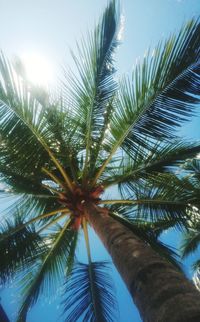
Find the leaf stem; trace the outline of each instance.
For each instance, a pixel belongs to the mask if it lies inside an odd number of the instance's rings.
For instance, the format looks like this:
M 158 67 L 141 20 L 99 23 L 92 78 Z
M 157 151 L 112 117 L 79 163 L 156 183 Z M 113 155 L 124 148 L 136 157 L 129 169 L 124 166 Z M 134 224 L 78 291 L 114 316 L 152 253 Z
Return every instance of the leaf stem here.
M 89 242 L 89 237 L 88 232 L 86 219 L 84 217 L 83 219 L 83 227 L 84 235 L 86 246 L 87 251 L 88 259 L 89 264 L 91 264 L 92 260 L 91 262 L 91 254 Z
M 36 232 L 39 234 L 40 233 L 45 229 L 46 229 L 58 221 L 66 216 L 66 213 L 63 214 L 55 219 L 49 223 L 45 225 L 40 229 Z
M 139 199 L 137 200 L 103 200 L 99 201 L 99 204 L 131 204 L 145 204 L 149 203 L 154 204 L 162 204 L 179 205 L 187 205 L 187 203 L 179 201 L 172 201 L 156 199 Z
M 66 188 L 63 182 L 62 182 L 53 174 L 48 170 L 47 169 L 43 167 L 42 170 L 44 173 L 45 173 L 55 182 L 65 190 L 66 190 Z
M 69 209 L 67 208 L 61 208 L 63 209 L 58 209 L 48 213 L 44 214 L 38 216 L 33 218 L 27 222 L 23 224 L 20 225 L 11 231 L 10 233 L 6 234 L 5 235 L 0 237 L 0 240 L 2 240 L 10 236 L 26 227 L 28 225 L 29 225 L 34 222 L 41 219 L 52 216 L 58 213 L 65 213 L 65 216 L 69 211 Z
M 88 266 L 89 272 L 90 285 L 91 295 L 92 301 L 96 320 L 99 322 L 100 322 L 99 318 L 98 317 L 98 311 L 96 299 L 96 295 L 95 288 L 94 279 L 93 264 L 91 258 L 91 254 L 89 242 L 89 237 L 88 232 L 86 219 L 84 217 L 83 220 L 83 226 L 84 236 L 86 244 L 87 253 L 88 257 L 88 261 L 89 267 Z
M 41 287 L 41 278 L 44 273 L 45 267 L 48 263 L 48 260 L 51 259 L 51 255 L 52 255 L 64 234 L 71 221 L 71 218 L 69 218 L 65 223 L 62 229 L 59 233 L 57 238 L 56 238 L 55 242 L 44 259 L 38 272 L 35 278 L 30 285 L 23 305 L 21 308 L 17 321 L 25 321 L 24 317 L 27 313 L 28 309 L 30 306 L 30 298 L 34 297 L 35 296 L 37 297 L 36 289 Z

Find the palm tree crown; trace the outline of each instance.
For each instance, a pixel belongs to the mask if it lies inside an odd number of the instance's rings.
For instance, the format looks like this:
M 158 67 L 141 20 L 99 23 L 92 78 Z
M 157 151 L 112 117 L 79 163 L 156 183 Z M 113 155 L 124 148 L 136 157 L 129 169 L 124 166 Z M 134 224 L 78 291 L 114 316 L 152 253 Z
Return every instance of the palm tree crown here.
M 0 264 L 1 282 L 6 283 L 18 272 L 23 288 L 23 301 L 19 314 L 18 321 L 25 321 L 28 309 L 35 303 L 41 292 L 54 292 L 58 284 L 66 280 L 66 289 L 68 297 L 64 304 L 67 314 L 66 321 L 77 321 L 82 315 L 84 321 L 114 321 L 111 308 L 115 306 L 115 299 L 111 290 L 112 284 L 105 270 L 107 264 L 92 262 L 87 228 L 89 221 L 88 214 L 91 206 L 129 227 L 135 233 L 164 255 L 170 257 L 168 249 L 159 244 L 158 237 L 162 230 L 177 225 L 184 227 L 187 223 L 190 211 L 199 206 L 198 196 L 194 194 L 189 182 L 180 176 L 176 175 L 176 171 L 186 158 L 193 158 L 200 150 L 200 145 L 179 141 L 174 130 L 184 121 L 188 120 L 199 103 L 200 65 L 200 24 L 198 20 L 192 20 L 182 28 L 177 36 L 173 35 L 165 42 L 159 43 L 152 56 L 150 52 L 133 72 L 131 79 L 125 78 L 117 82 L 114 76 L 114 52 L 119 43 L 119 10 L 115 1 L 110 1 L 99 23 L 94 30 L 78 48 L 78 56 L 73 55 L 79 74 L 64 71 L 61 93 L 53 98 L 43 90 L 34 86 L 27 81 L 21 63 L 11 65 L 1 53 L 0 60 L 0 174 L 4 187 L 1 191 L 2 195 L 11 195 L 15 197 L 13 205 L 9 207 L 1 223 L 0 250 L 3 260 Z M 76 263 L 75 254 L 80 230 L 84 231 L 89 264 Z M 116 199 L 108 199 L 106 191 L 112 187 L 119 186 L 120 196 Z

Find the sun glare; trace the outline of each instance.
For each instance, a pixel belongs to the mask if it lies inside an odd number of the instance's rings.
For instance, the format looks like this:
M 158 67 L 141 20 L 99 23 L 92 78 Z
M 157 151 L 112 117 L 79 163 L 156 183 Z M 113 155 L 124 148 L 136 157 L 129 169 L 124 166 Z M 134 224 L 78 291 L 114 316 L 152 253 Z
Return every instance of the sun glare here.
M 34 53 L 25 53 L 27 54 L 23 54 L 21 58 L 24 65 L 27 77 L 29 81 L 35 84 L 39 85 L 46 86 L 51 83 L 52 83 L 53 79 L 53 67 L 42 55 Z

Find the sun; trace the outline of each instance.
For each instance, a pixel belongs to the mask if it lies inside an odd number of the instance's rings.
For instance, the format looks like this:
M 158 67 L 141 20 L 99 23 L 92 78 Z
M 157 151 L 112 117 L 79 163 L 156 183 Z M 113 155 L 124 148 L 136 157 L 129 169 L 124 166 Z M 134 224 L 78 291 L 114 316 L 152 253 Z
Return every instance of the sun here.
M 21 57 L 22 62 L 24 66 L 26 73 L 27 79 L 34 84 L 42 86 L 46 86 L 51 83 L 52 83 L 53 79 L 53 66 L 45 57 L 38 53 L 24 53 Z

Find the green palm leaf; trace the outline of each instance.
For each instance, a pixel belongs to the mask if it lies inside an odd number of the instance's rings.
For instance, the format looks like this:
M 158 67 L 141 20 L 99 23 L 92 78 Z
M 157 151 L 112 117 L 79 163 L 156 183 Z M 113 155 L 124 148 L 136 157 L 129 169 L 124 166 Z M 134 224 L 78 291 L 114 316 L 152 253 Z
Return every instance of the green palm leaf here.
M 55 142 L 54 133 L 51 132 L 52 128 L 49 128 L 48 123 L 45 116 L 45 112 L 51 103 L 47 102 L 44 108 L 31 94 L 23 80 L 17 75 L 12 67 L 2 54 L 0 58 L 0 72 L 5 77 L 0 79 L 0 104 L 1 108 L 0 113 L 0 123 L 1 127 L 0 134 L 2 138 L 0 144 L 0 158 L 2 158 L 3 163 L 11 167 L 14 165 L 18 170 L 25 171 L 27 170 L 32 173 L 35 173 L 38 168 L 39 172 L 43 166 L 44 167 L 47 162 L 52 162 L 62 174 L 70 189 L 71 189 L 71 182 L 68 176 L 57 157 L 59 146 L 58 142 Z M 21 159 L 21 155 L 25 156 Z
M 197 157 L 196 159 L 192 159 L 186 160 L 186 161 L 183 166 L 183 169 L 187 172 L 189 177 L 190 177 L 190 181 L 191 181 L 194 187 L 194 190 L 196 187 L 197 191 L 200 187 L 200 162 L 197 155 Z
M 197 226 L 195 227 L 191 227 L 183 236 L 182 242 L 181 245 L 181 250 L 182 256 L 183 258 L 196 251 L 200 243 L 200 223 L 199 223 L 195 225 Z
M 79 317 L 82 321 L 96 321 L 101 322 L 112 321 L 116 321 L 115 316 L 116 304 L 114 296 L 112 292 L 113 287 L 111 279 L 107 272 L 107 262 L 92 262 L 88 264 L 77 263 L 73 270 L 71 278 L 66 281 L 65 288 L 65 295 L 66 297 L 63 302 L 64 306 L 65 321 L 78 321 Z
M 114 164 L 106 168 L 106 170 L 101 177 L 102 179 L 102 184 L 106 187 L 117 184 L 125 186 L 126 184 L 133 183 L 135 180 L 137 183 L 138 178 L 146 178 L 150 174 L 156 172 L 175 172 L 179 171 L 179 167 L 184 165 L 186 159 L 195 157 L 199 153 L 200 147 L 198 144 L 194 144 L 180 141 L 176 141 L 172 143 L 164 142 L 159 142 L 149 145 L 148 149 L 138 146 L 136 151 L 130 156 L 123 152 L 123 157 L 118 160 L 116 159 Z
M 64 277 L 66 268 L 66 264 L 74 260 L 68 258 L 69 254 L 74 257 L 74 252 L 71 251 L 71 243 L 74 250 L 74 239 L 77 240 L 77 232 L 67 228 L 70 224 L 70 220 L 61 227 L 53 234 L 48 236 L 45 241 L 48 246 L 49 250 L 42 257 L 37 263 L 35 270 L 31 277 L 24 286 L 23 293 L 23 301 L 19 313 L 18 317 L 18 321 L 26 321 L 26 316 L 29 308 L 33 306 L 36 302 L 38 298 L 39 294 L 43 293 L 48 294 L 55 294 L 59 284 L 61 284 Z M 27 278 L 26 274 L 24 280 L 26 280 Z M 31 272 L 28 272 L 29 277 Z
M 199 103 L 198 95 L 199 91 L 200 45 L 200 27 L 199 20 L 192 20 L 184 26 L 177 36 L 171 36 L 164 44 L 160 43 L 154 50 L 156 56 L 147 55 L 142 64 L 136 67 L 131 80 L 133 84 L 133 88 L 127 79 L 121 86 L 122 90 L 120 97 L 121 102 L 118 113 L 115 118 L 119 123 L 125 118 L 133 121 L 131 131 L 125 139 L 123 145 L 126 150 L 135 148 L 138 143 L 145 145 L 145 136 L 159 139 L 164 138 L 171 139 L 174 135 L 174 130 L 176 126 L 180 126 L 181 122 L 190 119 L 195 106 Z M 126 109 L 122 108 L 126 105 Z
M 1 149 L 6 148 L 6 154 L 3 150 L 2 155 L 7 157 L 7 162 L 9 159 L 9 155 L 13 148 L 13 154 L 16 158 L 15 167 L 17 163 L 17 159 L 19 159 L 18 152 L 27 157 L 26 161 L 28 164 L 31 157 L 34 162 L 35 158 L 31 152 L 31 149 L 27 150 L 28 146 L 35 146 L 37 150 L 35 156 L 39 155 L 41 160 L 47 160 L 47 152 L 38 144 L 38 141 L 34 134 L 34 130 L 37 131 L 43 124 L 43 112 L 39 103 L 32 98 L 28 98 L 29 94 L 25 84 L 20 84 L 20 79 L 16 75 L 11 65 L 6 60 L 3 55 L 1 55 L 0 62 L 0 68 L 1 74 L 5 77 L 1 78 L 0 87 L 0 91 L 1 111 L 0 115 L 1 133 L 2 138 L 1 145 Z M 36 167 L 37 163 L 33 162 Z M 25 163 L 23 168 L 26 169 Z M 19 162 L 23 162 L 20 159 Z
M 197 262 L 196 260 L 192 266 L 193 268 L 197 273 L 198 274 L 199 274 L 200 264 L 200 260 L 197 260 Z
M 155 139 L 170 139 L 174 137 L 174 129 L 184 121 L 191 118 L 192 112 L 199 102 L 199 82 L 200 34 L 199 32 L 200 28 L 199 21 L 193 20 L 182 28 L 178 36 L 172 36 L 163 44 L 159 44 L 155 51 L 155 57 L 147 56 L 142 64 L 136 67 L 131 81 L 124 79 L 120 85 L 119 99 L 115 102 L 115 113 L 112 114 L 107 135 L 103 147 L 108 152 L 108 156 L 104 163 L 95 176 L 95 182 L 96 182 L 120 146 L 129 153 L 134 153 L 138 146 L 148 147 L 150 141 L 146 142 L 146 136 L 153 141 Z
M 0 229 L 0 254 L 1 258 L 0 267 L 0 280 L 3 284 L 8 282 L 15 276 L 21 272 L 29 267 L 36 259 L 39 256 L 47 249 L 41 237 L 35 231 L 34 227 L 25 227 L 19 231 L 11 235 L 11 233 L 15 227 L 23 224 L 21 220 L 20 216 L 15 218 L 15 222 L 10 221 L 12 220 L 7 220 L 1 223 Z
M 2 211 L 3 218 L 11 219 L 15 219 L 15 217 L 20 217 L 24 223 L 32 220 L 34 223 L 34 218 L 40 224 L 51 220 L 62 212 L 64 208 L 62 208 L 54 198 L 49 197 L 46 195 L 42 195 L 36 196 L 27 194 L 21 194 L 17 195 L 13 194 L 9 196 L 12 198 L 12 203 Z M 9 201 L 8 192 L 5 193 L 2 198 L 3 202 Z M 48 214 L 53 212 L 54 214 L 48 216 Z
M 116 83 L 113 78 L 113 74 L 115 70 L 113 66 L 113 53 L 118 44 L 118 15 L 116 7 L 116 1 L 110 1 L 102 17 L 93 34 L 88 36 L 87 43 L 83 40 L 81 49 L 78 45 L 79 54 L 77 58 L 73 53 L 73 57 L 79 73 L 79 79 L 73 73 L 69 79 L 71 86 L 69 94 L 73 103 L 73 111 L 74 111 L 82 132 L 85 136 L 86 158 L 86 162 L 96 160 L 99 148 L 98 146 L 102 138 L 102 130 L 104 133 L 106 129 L 105 124 L 107 116 L 104 118 L 105 114 L 111 112 L 109 103 L 113 96 L 116 89 Z M 85 165 L 85 171 L 89 170 Z
M 176 218 L 176 223 L 182 227 L 187 227 L 189 218 L 195 219 L 199 212 L 199 190 L 194 190 L 193 185 L 188 178 L 178 178 L 171 174 L 157 174 L 149 176 L 146 180 L 141 179 L 136 182 L 130 183 L 124 187 L 126 188 L 121 187 L 122 199 L 116 200 L 103 201 L 100 203 L 113 204 L 111 207 L 112 211 L 116 211 L 117 207 L 120 207 L 117 211 L 125 217 L 129 216 L 145 220 L 154 222 L 158 220 L 167 219 L 172 220 Z

